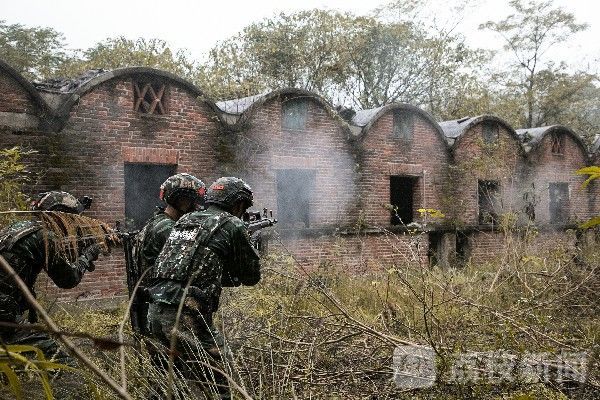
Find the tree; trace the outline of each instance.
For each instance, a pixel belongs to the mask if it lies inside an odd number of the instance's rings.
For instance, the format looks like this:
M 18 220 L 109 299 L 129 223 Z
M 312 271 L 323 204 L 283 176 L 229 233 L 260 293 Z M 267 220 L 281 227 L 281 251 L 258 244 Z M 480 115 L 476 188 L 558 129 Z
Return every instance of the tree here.
M 442 94 L 456 92 L 450 89 L 468 79 L 468 70 L 479 63 L 474 53 L 463 44 L 460 37 L 445 32 L 433 35 L 417 23 L 406 21 L 395 21 L 320 10 L 311 10 L 288 15 L 283 14 L 250 25 L 239 34 L 220 43 L 212 49 L 200 79 L 206 79 L 200 84 L 220 99 L 250 95 L 284 86 L 298 87 L 314 91 L 333 99 L 338 103 L 366 108 L 376 107 L 393 102 L 400 101 L 426 107 L 436 113 L 443 105 Z
M 210 52 L 207 62 L 202 69 L 203 86 L 217 98 L 225 98 L 253 94 L 280 87 L 296 87 L 321 93 L 332 93 L 330 89 L 347 76 L 348 68 L 344 62 L 342 54 L 346 45 L 344 36 L 351 34 L 354 24 L 361 19 L 348 14 L 337 13 L 319 10 L 313 10 L 290 14 L 283 14 L 249 25 L 240 33 L 217 44 Z
M 543 61 L 547 51 L 556 45 L 569 39 L 571 35 L 586 28 L 586 24 L 576 24 L 574 15 L 559 8 L 554 8 L 552 0 L 538 2 L 531 0 L 525 2 L 521 0 L 511 0 L 509 4 L 516 12 L 498 22 L 490 21 L 480 25 L 480 29 L 489 29 L 500 34 L 505 42 L 505 49 L 511 53 L 515 61 L 514 68 L 516 87 L 525 99 L 524 110 L 525 120 L 522 126 L 527 127 L 538 126 L 540 107 L 542 100 L 542 93 L 538 90 L 542 83 L 543 75 L 542 70 L 552 70 L 552 64 Z
M 57 70 L 67 57 L 67 54 L 64 48 L 64 38 L 62 34 L 51 28 L 45 28 L 39 27 L 29 28 L 19 24 L 6 24 L 4 20 L 0 20 L 0 54 L 2 54 L 2 59 L 27 78 L 33 80 L 42 80 L 54 76 Z
M 538 72 L 538 88 L 537 92 L 539 96 L 538 107 L 534 124 L 538 126 L 546 126 L 556 124 L 562 124 L 572 129 L 589 142 L 591 142 L 600 129 L 600 112 L 598 105 L 600 98 L 600 89 L 596 85 L 598 78 L 594 75 L 585 72 L 569 73 L 559 69 L 553 70 L 548 69 Z
M 156 39 L 148 39 L 140 38 L 133 40 L 121 37 L 107 39 L 63 62 L 59 72 L 66 76 L 74 76 L 91 69 L 113 69 L 132 66 L 142 66 L 151 67 L 167 71 L 188 79 L 193 79 L 197 68 L 195 62 L 190 60 L 186 52 L 182 50 L 173 51 L 164 40 Z

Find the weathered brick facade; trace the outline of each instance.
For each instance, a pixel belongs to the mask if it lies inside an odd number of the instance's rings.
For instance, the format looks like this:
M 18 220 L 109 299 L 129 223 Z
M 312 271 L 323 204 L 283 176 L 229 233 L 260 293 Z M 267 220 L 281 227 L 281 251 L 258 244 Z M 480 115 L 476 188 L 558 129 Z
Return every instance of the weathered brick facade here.
M 550 184 L 555 183 L 564 183 L 568 185 L 569 195 L 566 222 L 579 222 L 589 219 L 594 211 L 592 202 L 594 198 L 591 187 L 585 190 L 581 188 L 585 178 L 574 173 L 578 169 L 589 163 L 588 152 L 584 144 L 578 136 L 566 127 L 554 126 L 543 130 L 539 133 L 539 137 L 528 152 L 526 173 L 523 179 L 528 187 L 532 189 L 536 202 L 536 224 L 543 225 L 551 224 L 550 205 Z M 561 148 L 554 152 L 552 148 L 553 140 L 558 140 Z M 525 133 L 529 130 L 519 130 Z
M 282 221 L 272 232 L 269 247 L 289 250 L 304 265 L 314 267 L 344 264 L 356 273 L 411 262 L 427 263 L 427 254 L 443 265 L 453 258 L 483 260 L 502 250 L 498 218 L 509 212 L 517 214 L 519 223 L 528 223 L 528 202 L 534 203 L 536 225 L 561 227 L 599 213 L 598 184 L 581 191 L 582 178 L 573 176 L 571 172 L 592 162 L 580 139 L 565 127 L 553 127 L 533 132 L 534 140 L 495 117 L 488 116 L 438 123 L 426 112 L 410 105 L 394 104 L 373 110 L 336 110 L 317 94 L 295 89 L 285 89 L 243 99 L 214 103 L 204 97 L 200 89 L 170 73 L 144 68 L 129 68 L 106 72 L 99 71 L 69 85 L 35 87 L 4 63 L 0 63 L 0 143 L 3 148 L 16 145 L 36 151 L 25 158 L 36 179 L 27 186 L 27 193 L 55 189 L 95 198 L 88 215 L 110 223 L 127 218 L 126 208 L 138 199 L 158 196 L 158 186 L 141 193 L 126 194 L 126 179 L 143 180 L 153 176 L 134 174 L 153 166 L 195 174 L 208 184 L 221 175 L 236 175 L 248 181 L 254 187 L 256 207 L 270 207 Z M 60 291 L 61 298 L 98 298 L 123 294 L 125 274 L 119 248 L 101 259 L 94 273 L 87 274 L 83 282 L 72 291 Z M 568 185 L 568 220 L 560 224 L 551 224 L 550 207 L 564 207 L 565 202 L 550 199 L 549 186 L 558 183 Z M 479 208 L 497 206 L 498 221 L 481 221 Z M 424 218 L 419 209 L 438 209 L 447 215 L 443 219 Z M 563 154 L 553 154 L 552 141 L 556 134 L 563 135 Z M 498 199 L 489 200 L 480 195 L 481 187 L 498 191 Z M 551 187 L 560 194 L 565 186 L 555 185 Z M 415 236 L 407 232 L 412 228 L 424 234 Z M 389 203 L 396 207 L 396 215 L 389 212 Z M 45 292 L 54 292 L 47 281 Z

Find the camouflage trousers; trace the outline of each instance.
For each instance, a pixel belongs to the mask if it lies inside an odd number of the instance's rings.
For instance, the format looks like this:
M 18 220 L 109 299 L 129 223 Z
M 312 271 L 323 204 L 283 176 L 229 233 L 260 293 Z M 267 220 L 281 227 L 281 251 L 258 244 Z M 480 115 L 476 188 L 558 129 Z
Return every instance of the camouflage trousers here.
M 230 366 L 231 356 L 230 351 L 226 345 L 223 337 L 218 330 L 214 328 L 211 320 L 207 321 L 201 314 L 187 307 L 183 307 L 178 326 L 175 349 L 176 360 L 175 364 L 185 379 L 194 384 L 198 385 L 207 397 L 211 398 L 230 399 L 231 395 L 227 378 L 216 369 L 225 372 L 232 377 Z M 151 336 L 159 341 L 165 351 L 161 352 L 160 361 L 155 352 L 153 356 L 153 364 L 167 370 L 168 366 L 166 361 L 168 352 L 171 346 L 171 338 L 177 315 L 177 306 L 158 303 L 153 303 L 149 305 L 148 318 L 148 328 Z M 209 368 L 208 364 L 215 368 Z

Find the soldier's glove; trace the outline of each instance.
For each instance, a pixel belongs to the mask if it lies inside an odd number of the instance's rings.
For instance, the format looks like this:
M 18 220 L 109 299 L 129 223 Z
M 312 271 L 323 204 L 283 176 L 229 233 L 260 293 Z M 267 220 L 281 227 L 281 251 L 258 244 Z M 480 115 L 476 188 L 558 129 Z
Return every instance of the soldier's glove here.
M 91 272 L 95 270 L 95 266 L 92 261 L 98 260 L 97 259 L 100 253 L 100 246 L 96 244 L 95 244 L 88 246 L 83 249 L 80 254 L 82 256 L 88 261 L 86 268 L 89 272 Z

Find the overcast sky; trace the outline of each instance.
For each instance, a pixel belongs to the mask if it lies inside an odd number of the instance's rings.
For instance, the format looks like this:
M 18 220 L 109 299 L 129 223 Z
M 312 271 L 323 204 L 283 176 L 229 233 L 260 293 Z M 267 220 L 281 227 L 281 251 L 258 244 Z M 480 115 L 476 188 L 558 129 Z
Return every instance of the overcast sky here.
M 366 14 L 386 2 L 378 0 L 249 0 L 236 1 L 164 0 L 160 1 L 146 0 L 103 0 L 99 1 L 71 0 L 0 0 L 1 9 L 0 18 L 9 23 L 18 23 L 31 26 L 51 27 L 64 34 L 69 47 L 83 49 L 109 37 L 122 36 L 134 39 L 139 37 L 164 39 L 173 47 L 188 49 L 194 57 L 199 58 L 218 41 L 233 35 L 250 23 L 278 13 L 315 8 L 348 11 L 358 14 Z M 583 67 L 587 64 L 597 63 L 600 59 L 600 0 L 554 0 L 556 4 L 574 13 L 579 22 L 587 22 L 590 26 L 586 32 L 578 33 L 568 45 L 549 55 L 556 59 L 565 58 Z M 470 44 L 478 47 L 489 48 L 500 46 L 500 41 L 494 34 L 476 30 L 479 24 L 488 20 L 497 20 L 509 14 L 508 0 L 472 0 L 474 4 L 460 21 L 457 30 L 464 34 Z M 454 25 L 459 17 L 446 6 L 459 0 L 430 0 L 432 13 L 441 24 Z

